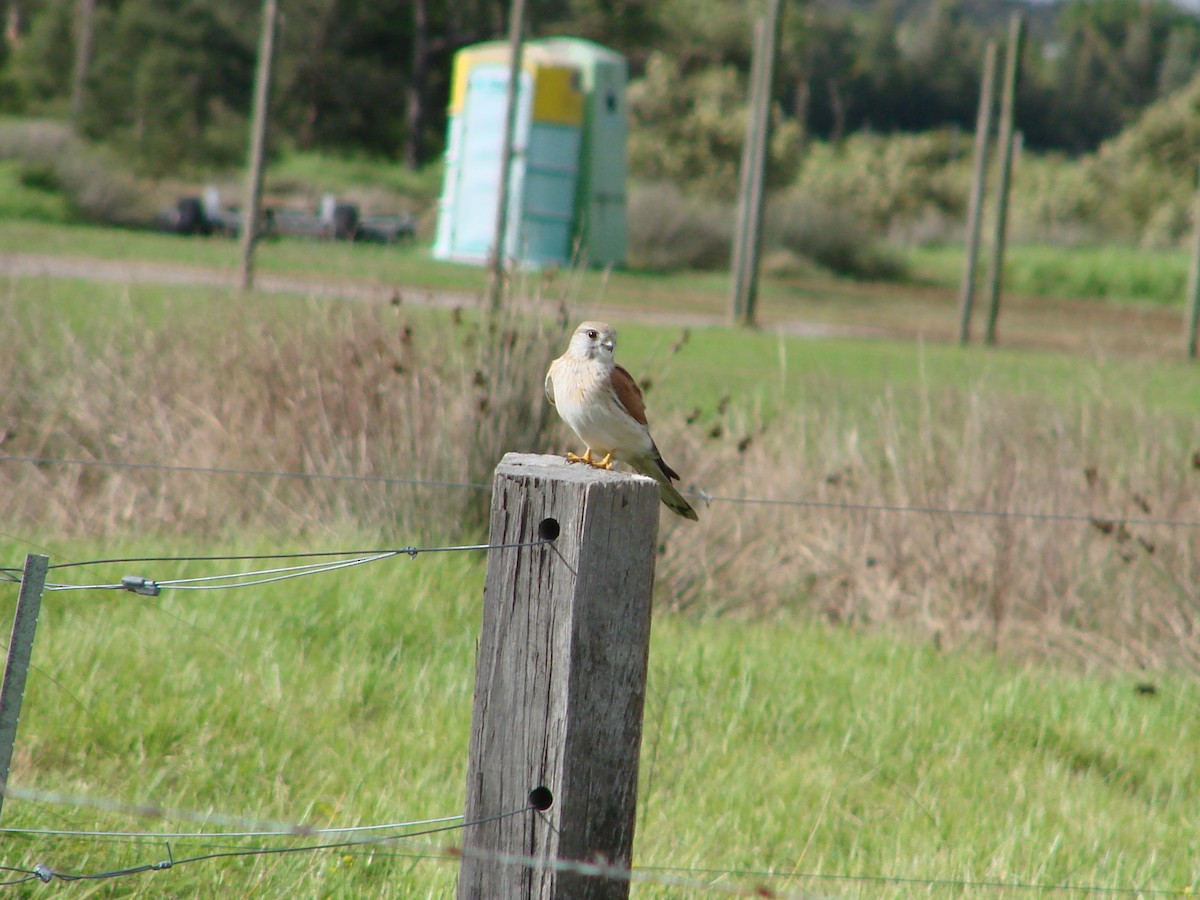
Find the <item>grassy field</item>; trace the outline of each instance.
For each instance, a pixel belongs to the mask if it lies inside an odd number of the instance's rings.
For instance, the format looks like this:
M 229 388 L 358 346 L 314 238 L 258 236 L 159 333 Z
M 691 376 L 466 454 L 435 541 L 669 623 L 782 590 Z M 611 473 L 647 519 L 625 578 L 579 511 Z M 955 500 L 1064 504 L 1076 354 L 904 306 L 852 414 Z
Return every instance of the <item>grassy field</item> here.
M 1170 893 L 1197 889 L 1195 721 L 1200 647 L 1191 627 L 1200 579 L 1194 544 L 1199 513 L 1200 371 L 1147 353 L 1049 353 L 1031 346 L 969 351 L 935 341 L 793 335 L 635 322 L 637 291 L 656 309 L 717 309 L 721 280 L 628 277 L 629 322 L 619 318 L 619 359 L 644 381 L 658 443 L 692 489 L 718 497 L 695 525 L 663 520 L 642 762 L 635 897 L 705 896 L 705 885 L 853 897 L 996 896 L 1002 883 Z M 353 476 L 347 481 L 0 461 L 0 565 L 19 566 L 26 552 L 47 552 L 54 563 L 117 557 L 257 553 L 432 544 L 479 537 L 483 491 L 372 482 L 379 476 L 484 483 L 502 451 L 559 452 L 574 444 L 539 404 L 544 364 L 563 347 L 561 326 L 403 305 L 34 277 L 8 280 L 0 301 L 14 343 L 0 364 L 0 455 Z M 461 811 L 483 558 L 467 553 L 396 558 L 358 569 L 239 590 L 170 592 L 157 599 L 95 590 L 47 595 L 12 780 L 20 788 L 228 816 L 240 832 L 266 820 L 343 827 L 450 815 Z M 453 833 L 336 850 L 215 859 L 90 885 L 91 895 L 451 896 Z M 218 244 L 111 231 L 0 229 L 4 249 L 219 267 Z M 99 873 L 166 859 L 165 838 L 11 837 L 3 865 Z M 5 803 L 6 827 L 191 832 L 195 823 L 45 798 Z M 281 271 L 344 271 L 387 280 L 405 250 L 282 244 Z M 60 569 L 61 580 L 95 585 L 135 573 L 159 580 L 242 570 L 242 563 L 154 562 Z M 942 317 L 944 300 L 841 285 L 813 292 L 806 311 L 842 305 L 884 314 L 890 302 Z M 565 275 L 542 286 L 546 308 L 565 303 L 570 324 L 592 309 L 599 282 Z M 303 845 L 294 838 L 170 838 L 174 859 L 241 848 Z M 1033 518 L 904 512 L 905 508 L 1033 513 Z M 10 615 L 16 586 L 0 591 L 0 615 Z M 744 503 L 747 498 L 809 502 L 809 507 Z
M 654 627 L 643 752 L 636 857 L 642 897 L 696 897 L 707 883 L 865 897 L 941 896 L 948 882 L 1009 882 L 1168 891 L 1195 889 L 1199 862 L 1191 820 L 1200 792 L 1195 760 L 1197 684 L 1182 673 L 1154 675 L 1154 695 L 1135 689 L 1150 676 L 1078 675 L 1048 666 L 1021 666 L 791 618 L 749 623 L 661 613 Z M 21 788 L 114 801 L 125 813 L 71 803 L 8 801 L 7 828 L 169 832 L 198 830 L 191 820 L 128 815 L 128 807 L 146 805 L 225 816 L 237 823 L 212 831 L 258 830 L 249 823 L 302 822 L 324 828 L 450 816 L 461 810 L 483 560 L 465 555 L 399 557 L 348 572 L 241 590 L 166 593 L 154 599 L 109 592 L 52 593 L 45 601 L 13 780 Z M 453 833 L 335 850 L 205 861 L 92 886 L 98 896 L 182 896 L 248 889 L 259 895 L 442 897 L 451 895 L 456 865 L 444 852 L 461 838 Z M 82 873 L 110 871 L 166 859 L 165 841 L 142 837 L 118 841 L 30 835 L 8 839 L 4 865 Z M 240 570 L 242 564 L 143 563 L 61 570 L 55 576 L 74 583 L 105 582 L 133 570 L 157 579 Z M 330 839 L 212 837 L 170 839 L 174 859 L 260 846 L 297 847 Z M 50 543 L 51 561 L 161 552 L 162 545 Z M 6 564 L 35 548 L 8 537 L 1 546 Z M 952 888 L 957 896 L 993 896 L 997 887 Z M 275 552 L 293 545 L 280 541 L 235 548 Z M 328 549 L 355 546 L 362 535 L 345 537 Z M 686 889 L 654 883 L 672 878 L 685 880 Z
M 1076 248 L 1018 245 L 1012 248 L 1005 267 L 1004 284 L 1010 291 L 1026 295 L 1158 304 L 1171 306 L 1180 304 L 1184 296 L 1188 269 L 1188 258 L 1183 252 L 1118 246 L 1081 247 Z M 957 246 L 911 248 L 908 257 L 916 277 L 935 284 L 954 285 L 962 278 L 962 248 Z
M 1142 356 L 1175 355 L 1182 345 L 1182 305 L 1188 262 L 1185 253 L 1108 247 L 1072 250 L 1020 245 L 1009 247 L 1001 341 L 1014 346 Z M 836 331 L 954 341 L 958 327 L 957 294 L 962 268 L 959 247 L 906 249 L 910 284 L 874 284 L 821 276 L 764 278 L 760 291 L 760 317 L 767 326 L 799 322 Z M 427 244 L 380 247 L 284 239 L 264 242 L 255 257 L 258 270 L 320 282 L 339 281 L 349 287 L 363 285 L 483 294 L 487 274 L 480 268 L 432 260 Z M 554 272 L 518 275 L 517 292 L 538 301 L 678 316 L 689 315 L 722 322 L 727 315 L 729 283 L 726 273 Z M 112 261 L 136 260 L 159 265 L 235 273 L 239 246 L 226 238 L 188 238 L 145 232 L 0 218 L 0 251 L 57 255 Z M 37 208 L 54 200 L 26 193 L 22 205 Z

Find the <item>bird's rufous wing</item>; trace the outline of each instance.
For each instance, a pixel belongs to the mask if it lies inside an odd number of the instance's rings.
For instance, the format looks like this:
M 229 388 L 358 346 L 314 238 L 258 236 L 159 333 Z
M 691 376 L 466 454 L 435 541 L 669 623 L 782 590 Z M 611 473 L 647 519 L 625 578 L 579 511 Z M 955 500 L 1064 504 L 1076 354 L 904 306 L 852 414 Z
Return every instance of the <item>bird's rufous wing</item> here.
M 611 383 L 618 400 L 621 405 L 637 423 L 646 426 L 647 422 L 642 392 L 631 375 L 621 365 L 615 365 L 610 376 Z

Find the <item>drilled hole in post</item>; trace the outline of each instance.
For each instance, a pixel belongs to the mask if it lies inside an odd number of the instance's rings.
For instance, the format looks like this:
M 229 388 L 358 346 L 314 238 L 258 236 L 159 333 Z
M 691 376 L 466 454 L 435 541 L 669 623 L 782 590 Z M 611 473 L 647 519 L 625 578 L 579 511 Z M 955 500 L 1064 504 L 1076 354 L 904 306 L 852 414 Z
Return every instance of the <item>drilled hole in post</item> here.
M 539 811 L 543 811 L 550 808 L 553 802 L 552 792 L 546 786 L 539 786 L 532 789 L 529 794 L 529 803 L 532 808 Z
M 551 541 L 556 540 L 560 533 L 560 526 L 557 520 L 553 518 L 546 518 L 539 523 L 537 532 L 540 540 Z

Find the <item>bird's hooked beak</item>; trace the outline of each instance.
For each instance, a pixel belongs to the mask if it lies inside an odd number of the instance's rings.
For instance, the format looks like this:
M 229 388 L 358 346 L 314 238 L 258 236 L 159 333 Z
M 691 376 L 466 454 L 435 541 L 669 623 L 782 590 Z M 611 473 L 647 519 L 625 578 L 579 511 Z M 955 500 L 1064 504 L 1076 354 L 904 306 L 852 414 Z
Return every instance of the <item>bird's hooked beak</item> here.
M 600 342 L 600 346 L 610 354 L 614 352 L 615 344 L 615 340 L 612 338 L 606 338 Z

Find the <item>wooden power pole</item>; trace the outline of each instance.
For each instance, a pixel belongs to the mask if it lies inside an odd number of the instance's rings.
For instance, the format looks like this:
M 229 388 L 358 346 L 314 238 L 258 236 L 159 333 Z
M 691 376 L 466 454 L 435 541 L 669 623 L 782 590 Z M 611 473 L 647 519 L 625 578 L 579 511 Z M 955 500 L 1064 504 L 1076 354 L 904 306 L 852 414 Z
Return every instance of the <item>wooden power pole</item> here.
M 466 793 L 465 828 L 457 895 L 460 900 L 622 900 L 629 895 L 629 878 L 609 878 L 552 865 L 558 861 L 607 864 L 628 871 L 631 862 L 659 511 L 658 487 L 651 479 L 571 464 L 559 457 L 507 454 L 496 469 L 493 483 L 490 542 L 499 545 L 554 539 L 542 545 L 489 550 L 478 650 Z
M 738 200 L 731 260 L 731 318 L 738 324 L 753 325 L 755 321 L 764 201 L 764 187 L 770 140 L 770 110 L 782 0 L 768 0 L 766 15 L 756 22 L 747 125 L 740 167 Z
M 1008 200 L 1010 188 L 1015 126 L 1015 108 L 1025 30 L 1024 16 L 1019 13 L 1013 13 L 1010 23 L 999 125 L 999 167 L 993 240 L 987 280 L 988 298 L 988 313 L 984 339 L 987 345 L 996 344 L 996 328 L 1000 305 L 1002 278 L 1006 241 Z
M 71 124 L 78 133 L 81 129 L 81 123 L 87 91 L 87 78 L 91 63 L 95 30 L 95 0 L 77 0 L 75 10 L 74 33 L 75 45 L 71 84 L 70 105 Z
M 261 31 L 254 90 L 252 122 L 245 204 L 243 211 L 241 242 L 240 287 L 244 292 L 253 288 L 253 256 L 258 236 L 258 224 L 261 206 L 263 171 L 269 113 L 269 101 L 273 51 L 277 14 L 277 0 L 264 0 Z
M 1197 356 L 1198 329 L 1200 329 L 1200 180 L 1193 204 L 1193 233 L 1191 261 L 1187 286 L 1185 335 L 1187 358 L 1193 361 Z
M 488 307 L 494 312 L 499 310 L 504 291 L 508 216 L 510 201 L 510 183 L 522 67 L 525 0 L 512 0 L 509 23 L 510 68 L 505 101 L 505 117 L 499 166 L 499 181 L 497 187 L 497 205 L 489 264 Z
M 982 73 L 979 105 L 975 135 L 972 178 L 968 207 L 963 273 L 960 291 L 960 310 L 959 343 L 965 345 L 969 340 L 970 321 L 973 306 L 987 168 L 988 147 L 993 115 L 995 70 L 997 48 L 994 40 L 986 44 Z

